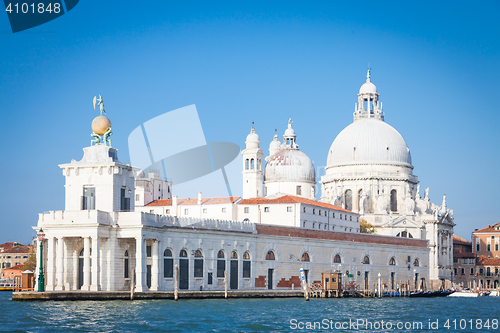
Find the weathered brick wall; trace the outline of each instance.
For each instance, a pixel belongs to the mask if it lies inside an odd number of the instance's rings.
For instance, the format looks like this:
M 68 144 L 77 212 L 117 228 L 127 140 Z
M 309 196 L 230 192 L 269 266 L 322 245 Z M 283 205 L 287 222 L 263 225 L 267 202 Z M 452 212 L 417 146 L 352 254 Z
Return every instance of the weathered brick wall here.
M 266 286 L 266 276 L 257 276 L 259 277 L 255 278 L 255 287 L 258 288 L 265 288 Z
M 299 276 L 291 276 L 290 279 L 287 280 L 286 278 L 281 278 L 277 285 L 277 288 L 292 288 L 292 286 L 293 284 L 295 288 L 300 288 L 301 286 L 301 282 Z

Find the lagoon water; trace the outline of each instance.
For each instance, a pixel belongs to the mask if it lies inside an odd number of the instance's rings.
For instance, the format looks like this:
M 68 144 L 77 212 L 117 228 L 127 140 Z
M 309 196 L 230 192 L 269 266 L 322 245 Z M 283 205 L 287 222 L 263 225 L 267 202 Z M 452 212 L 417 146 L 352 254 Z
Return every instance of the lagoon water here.
M 0 331 L 19 332 L 272 332 L 358 332 L 463 332 L 500 331 L 499 323 L 500 315 L 500 297 L 458 298 L 416 298 L 350 299 L 312 299 L 308 303 L 299 298 L 280 299 L 180 300 L 176 302 L 169 300 L 104 301 L 36 302 L 15 302 L 11 300 L 12 292 L 0 292 Z

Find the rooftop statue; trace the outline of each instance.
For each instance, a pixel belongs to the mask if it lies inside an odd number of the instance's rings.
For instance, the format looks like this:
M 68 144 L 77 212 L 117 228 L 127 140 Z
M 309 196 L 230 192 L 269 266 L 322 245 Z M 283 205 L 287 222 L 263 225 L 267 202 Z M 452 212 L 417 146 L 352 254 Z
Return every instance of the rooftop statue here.
M 105 116 L 102 115 L 107 113 L 104 109 L 103 98 L 99 93 L 99 100 L 94 95 L 93 104 L 95 110 L 96 102 L 97 101 L 100 108 L 100 115 L 95 118 L 92 122 L 92 128 L 93 132 L 91 135 L 94 139 L 91 140 L 91 145 L 98 145 L 102 144 L 111 146 L 111 141 L 109 138 L 112 134 L 111 127 L 111 123 L 109 119 Z M 100 136 L 104 136 L 103 137 L 102 143 Z

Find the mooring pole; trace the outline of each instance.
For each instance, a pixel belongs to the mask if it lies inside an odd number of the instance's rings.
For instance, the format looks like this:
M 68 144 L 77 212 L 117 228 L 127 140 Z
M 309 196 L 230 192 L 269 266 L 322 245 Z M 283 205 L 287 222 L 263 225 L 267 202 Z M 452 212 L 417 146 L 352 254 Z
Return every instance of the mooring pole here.
M 175 280 L 174 285 L 175 283 L 174 296 L 174 300 L 177 301 L 178 299 L 178 290 L 179 286 L 178 275 L 178 267 L 179 266 L 175 265 L 175 270 L 174 277 L 175 275 Z
M 305 275 L 303 267 L 301 265 L 300 269 L 301 283 L 304 294 L 306 301 L 309 301 L 309 294 L 306 280 L 305 279 Z
M 132 301 L 134 297 L 135 285 L 135 267 L 132 271 L 131 288 L 131 293 L 130 298 Z
M 228 297 L 228 291 L 227 276 L 227 270 L 225 270 L 224 273 L 224 277 L 225 293 L 225 299 L 229 298 Z

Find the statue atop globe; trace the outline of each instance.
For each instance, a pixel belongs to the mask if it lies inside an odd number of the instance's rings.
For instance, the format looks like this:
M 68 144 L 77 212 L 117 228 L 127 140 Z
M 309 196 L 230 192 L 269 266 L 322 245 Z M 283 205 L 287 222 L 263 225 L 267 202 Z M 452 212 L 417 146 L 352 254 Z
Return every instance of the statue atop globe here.
M 90 135 L 95 139 L 91 140 L 91 145 L 98 145 L 102 144 L 107 145 L 108 143 L 111 148 L 111 141 L 108 137 L 112 135 L 111 126 L 111 121 L 105 116 L 102 115 L 107 113 L 104 109 L 103 97 L 99 93 L 99 99 L 96 99 L 96 95 L 93 100 L 95 110 L 96 100 L 100 108 L 100 115 L 94 118 L 91 125 L 93 133 Z M 103 136 L 103 142 L 101 142 L 101 137 L 99 136 Z

